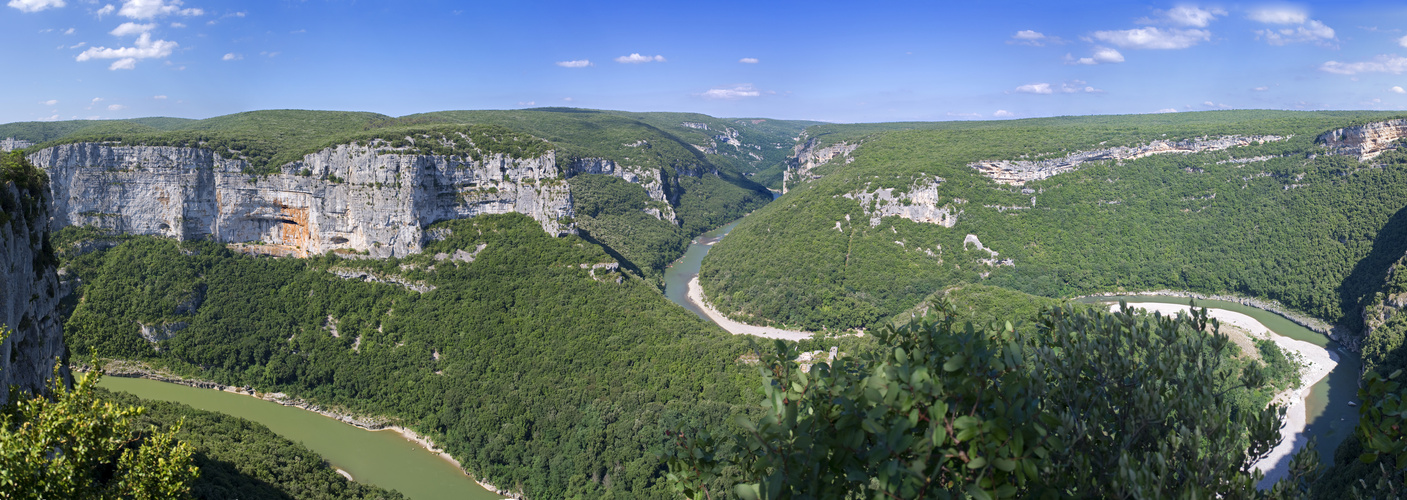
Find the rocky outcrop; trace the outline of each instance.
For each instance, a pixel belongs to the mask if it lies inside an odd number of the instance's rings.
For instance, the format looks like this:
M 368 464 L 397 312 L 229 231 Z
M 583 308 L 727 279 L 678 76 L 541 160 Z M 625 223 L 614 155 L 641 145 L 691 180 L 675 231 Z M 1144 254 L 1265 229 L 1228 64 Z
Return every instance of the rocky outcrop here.
M 818 148 L 817 138 L 809 138 L 803 143 L 797 144 L 793 149 L 793 154 L 789 161 L 789 165 L 784 172 L 783 193 L 787 192 L 790 186 L 797 182 L 819 178 L 820 176 L 810 173 L 813 169 L 828 162 L 837 157 L 847 157 L 861 144 L 844 141 Z M 853 159 L 847 158 L 847 162 Z
M 257 242 L 274 246 L 273 253 L 303 256 L 334 251 L 363 253 L 375 257 L 403 256 L 421 251 L 423 228 L 438 221 L 514 212 L 534 217 L 550 235 L 575 233 L 575 227 L 565 220 L 572 216 L 570 189 L 563 179 L 574 172 L 560 168 L 553 151 L 535 159 L 493 155 L 476 161 L 452 156 L 402 154 L 381 140 L 368 144 L 339 145 L 308 155 L 271 175 L 250 175 L 245 161 L 223 158 L 208 149 L 83 143 L 54 146 L 30 154 L 30 160 L 50 173 L 54 203 L 52 229 L 73 225 L 92 225 L 130 234 L 158 235 L 182 239 L 208 238 L 228 243 Z M 637 175 L 635 181 L 663 197 L 662 182 L 616 168 L 613 163 L 585 160 L 574 163 L 578 173 L 597 173 L 590 167 L 620 176 Z
M 565 167 L 564 174 L 568 177 L 583 174 L 597 174 L 614 176 L 639 185 L 644 188 L 651 199 L 662 202 L 659 206 L 647 208 L 645 212 L 661 220 L 666 220 L 678 226 L 679 222 L 672 205 L 677 201 L 670 197 L 672 193 L 678 192 L 677 185 L 666 185 L 667 180 L 661 171 L 649 169 L 633 169 L 623 168 L 614 161 L 608 159 L 588 158 L 574 160 Z M 680 169 L 679 174 L 700 177 L 704 172 Z M 710 172 L 717 176 L 717 169 Z
M 1174 141 L 1157 140 L 1145 145 L 1132 147 L 1118 147 L 1076 152 L 1060 158 L 1041 160 L 990 160 L 975 162 L 968 165 L 1000 184 L 1021 186 L 1026 182 L 1045 179 L 1058 174 L 1074 170 L 1084 163 L 1094 161 L 1121 161 L 1137 159 L 1153 155 L 1174 153 L 1187 154 L 1223 150 L 1234 147 L 1284 140 L 1288 137 L 1271 135 L 1255 136 L 1234 135 L 1220 138 L 1203 138 Z
M 1407 119 L 1398 119 L 1330 130 L 1316 138 L 1316 142 L 1324 145 L 1331 154 L 1357 156 L 1361 162 L 1374 158 L 1388 150 L 1396 149 L 1401 145 L 1399 141 L 1407 136 Z
M 12 332 L 0 345 L 0 405 L 8 400 L 10 385 L 17 385 L 22 391 L 40 392 L 53 375 L 56 362 L 64 353 L 62 329 L 56 310 L 61 297 L 52 249 L 48 241 L 49 195 L 45 186 L 27 187 L 21 183 L 5 180 L 4 172 L 0 170 L 0 323 Z
M 3 139 L 0 139 L 0 152 L 7 152 L 20 149 L 24 149 L 33 146 L 33 143 L 28 141 L 11 138 L 7 138 Z
M 905 192 L 895 195 L 895 188 L 889 188 L 845 194 L 846 198 L 856 199 L 869 218 L 870 227 L 879 226 L 883 217 L 896 216 L 908 219 L 916 222 L 936 224 L 951 228 L 956 224 L 958 211 L 951 203 L 942 204 L 936 188 L 945 180 L 940 177 L 920 179 Z

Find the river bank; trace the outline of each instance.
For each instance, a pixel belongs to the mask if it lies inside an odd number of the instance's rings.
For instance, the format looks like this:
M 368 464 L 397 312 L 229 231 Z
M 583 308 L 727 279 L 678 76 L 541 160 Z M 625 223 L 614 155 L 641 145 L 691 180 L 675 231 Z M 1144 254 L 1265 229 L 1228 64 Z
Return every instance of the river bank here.
M 1309 330 L 1322 334 L 1354 353 L 1359 352 L 1358 339 L 1353 336 L 1346 327 L 1329 323 L 1322 320 L 1292 311 L 1282 305 L 1278 301 L 1274 301 L 1236 295 L 1214 294 L 1205 294 L 1180 290 L 1156 290 L 1154 291 L 1126 292 L 1112 292 L 1104 294 L 1085 295 L 1074 297 L 1075 300 L 1113 296 L 1174 297 L 1183 297 L 1200 300 L 1217 300 L 1236 303 L 1274 313 Z
M 1209 316 L 1224 324 L 1240 327 L 1258 338 L 1272 340 L 1283 352 L 1296 354 L 1302 364 L 1300 385 L 1281 392 L 1274 397 L 1271 404 L 1286 405 L 1284 425 L 1281 429 L 1282 441 L 1265 457 L 1252 466 L 1266 475 L 1260 485 L 1265 488 L 1288 475 L 1289 463 L 1295 453 L 1309 441 L 1305 436 L 1308 425 L 1308 401 L 1313 387 L 1328 376 L 1339 364 L 1339 356 L 1329 349 L 1301 340 L 1291 338 L 1278 334 L 1257 320 L 1245 314 L 1221 309 L 1207 308 Z M 1188 311 L 1192 308 L 1187 305 L 1160 303 L 1134 303 L 1129 307 L 1170 315 Z M 1109 309 L 1118 310 L 1119 304 L 1112 303 Z
M 247 387 L 235 387 L 204 380 L 186 378 L 140 363 L 128 361 L 111 361 L 105 368 L 106 375 L 119 378 L 140 379 L 200 389 L 212 389 L 219 392 L 248 397 L 312 413 L 352 426 L 363 431 L 376 432 L 392 432 L 405 441 L 425 451 L 451 466 L 466 478 L 472 480 L 489 492 L 509 498 L 523 498 L 521 492 L 506 491 L 476 478 L 452 456 L 428 438 L 395 423 L 391 418 L 357 415 L 340 409 L 319 405 L 281 393 L 262 393 Z M 338 472 L 351 480 L 351 473 L 335 466 Z M 85 371 L 92 367 L 77 365 L 74 370 Z
M 812 338 L 813 332 L 789 330 L 747 324 L 731 320 L 711 305 L 704 296 L 696 274 L 688 283 L 687 298 L 707 315 L 707 318 L 726 330 L 736 335 L 750 335 L 762 337 L 797 341 Z

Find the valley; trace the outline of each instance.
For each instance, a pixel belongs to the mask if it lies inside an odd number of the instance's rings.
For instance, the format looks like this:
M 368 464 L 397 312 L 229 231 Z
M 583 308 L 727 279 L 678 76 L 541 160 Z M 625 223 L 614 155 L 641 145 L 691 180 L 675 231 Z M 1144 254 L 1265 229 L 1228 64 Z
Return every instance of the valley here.
M 138 363 L 181 378 L 293 398 L 336 414 L 411 430 L 442 448 L 463 468 L 426 465 L 404 475 L 363 459 L 439 461 L 424 450 L 373 452 L 363 430 L 319 445 L 340 424 L 297 408 L 274 406 L 312 418 L 302 429 L 279 427 L 290 417 L 247 414 L 287 438 L 296 438 L 356 479 L 415 498 L 440 498 L 472 477 L 514 498 L 672 497 L 678 489 L 666 435 L 683 428 L 724 436 L 773 406 L 757 406 L 758 367 L 773 340 L 794 360 L 886 357 L 889 328 L 912 328 L 939 299 L 956 306 L 954 319 L 1020 336 L 1093 311 L 1072 298 L 1131 294 L 1167 290 L 1246 297 L 1317 327 L 1314 332 L 1267 311 L 1209 300 L 1198 304 L 1250 314 L 1280 335 L 1343 351 L 1336 367 L 1304 395 L 1306 434 L 1315 438 L 1332 482 L 1362 475 L 1346 466 L 1358 417 L 1355 390 L 1363 370 L 1401 366 L 1407 242 L 1400 218 L 1407 205 L 1407 153 L 1397 151 L 1396 113 L 1251 111 L 959 122 L 842 125 L 695 115 L 544 108 L 519 111 L 452 111 L 398 117 L 338 112 L 256 111 L 198 121 L 0 125 L 0 135 L 31 142 L 21 157 L 45 172 L 46 210 L 16 234 L 52 231 L 24 252 L 53 302 L 18 330 L 53 345 L 60 322 L 68 356 Z M 1296 377 L 1285 363 L 1259 368 L 1260 359 L 1284 359 L 1277 347 L 1222 349 L 1178 346 L 1226 365 L 1218 385 L 1270 369 L 1260 386 L 1229 386 L 1219 408 L 1258 414 Z M 109 377 L 104 386 L 237 415 L 262 401 L 199 403 L 195 393 Z M 1229 447 L 1259 439 L 1255 429 L 1218 427 Z M 716 488 L 741 478 L 707 478 Z

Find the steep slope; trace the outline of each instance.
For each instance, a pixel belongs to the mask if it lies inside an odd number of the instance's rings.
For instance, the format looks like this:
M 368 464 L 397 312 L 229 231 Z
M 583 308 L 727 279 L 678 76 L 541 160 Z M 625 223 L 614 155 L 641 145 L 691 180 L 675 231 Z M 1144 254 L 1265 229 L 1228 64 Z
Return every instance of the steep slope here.
M 49 213 L 47 179 L 43 172 L 28 164 L 18 153 L 0 154 L 0 325 L 12 332 L 0 344 L 0 406 L 9 399 L 9 387 L 16 386 L 27 393 L 41 391 L 54 373 L 55 364 L 65 355 L 60 319 L 55 310 L 61 297 L 47 224 Z
M 430 437 L 454 455 L 477 478 L 532 498 L 600 497 L 663 498 L 671 496 L 654 453 L 664 429 L 676 421 L 717 429 L 745 406 L 756 368 L 737 362 L 748 349 L 747 340 L 729 335 L 665 300 L 650 284 L 619 272 L 617 263 L 601 248 L 575 236 L 552 237 L 536 221 L 515 213 L 436 223 L 422 253 L 404 259 L 372 260 L 258 258 L 237 254 L 214 242 L 132 237 L 109 249 L 78 255 L 79 245 L 64 244 L 72 275 L 82 278 L 81 299 L 66 324 L 72 350 L 143 361 L 194 378 L 288 394 L 343 411 L 389 418 Z
M 700 275 L 706 291 L 720 308 L 756 322 L 772 321 L 814 328 L 866 327 L 916 304 L 925 294 L 961 282 L 984 282 L 1050 297 L 1123 290 L 1181 289 L 1215 293 L 1229 292 L 1276 300 L 1293 309 L 1356 328 L 1361 299 L 1375 290 L 1387 268 L 1405 249 L 1398 230 L 1407 201 L 1407 169 L 1399 153 L 1388 152 L 1367 163 L 1331 152 L 1315 140 L 1328 129 L 1394 117 L 1383 113 L 1216 112 L 1157 116 L 1062 118 L 948 125 L 904 131 L 869 132 L 870 125 L 800 148 L 803 153 L 845 142 L 858 148 L 797 163 L 798 182 L 789 193 L 745 221 L 711 251 Z M 1125 156 L 1089 156 L 1067 171 L 1020 185 L 1001 184 L 981 167 L 996 162 L 1043 162 L 1116 147 L 1134 148 Z M 1228 145 L 1225 149 L 1168 147 L 1166 154 L 1143 155 L 1161 140 Z

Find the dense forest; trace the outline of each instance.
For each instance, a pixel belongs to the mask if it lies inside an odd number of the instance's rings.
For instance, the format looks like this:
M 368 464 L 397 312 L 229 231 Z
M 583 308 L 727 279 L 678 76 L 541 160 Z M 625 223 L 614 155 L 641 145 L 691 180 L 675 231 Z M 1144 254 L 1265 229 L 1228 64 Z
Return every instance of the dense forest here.
M 630 275 L 595 265 L 615 262 L 602 248 L 576 237 L 554 238 L 525 216 L 509 214 L 442 223 L 432 229 L 444 239 L 427 244 L 425 253 L 400 260 L 280 259 L 243 256 L 211 242 L 181 242 L 145 237 L 127 238 L 111 249 L 77 255 L 71 228 L 55 238 L 70 272 L 84 281 L 66 324 L 66 340 L 74 354 L 141 360 L 191 377 L 285 393 L 352 412 L 392 417 L 440 443 L 470 471 L 489 482 L 539 498 L 613 493 L 647 497 L 667 495 L 656 456 L 664 426 L 674 421 L 721 428 L 734 413 L 746 412 L 753 370 L 738 361 L 749 349 L 746 338 L 732 336 L 665 300 L 653 286 Z M 436 260 L 431 256 L 460 250 L 473 254 L 473 260 Z M 422 294 L 394 282 L 428 285 L 434 289 Z M 141 335 L 143 325 L 156 333 L 154 343 Z M 102 240 L 90 230 L 79 237 Z

